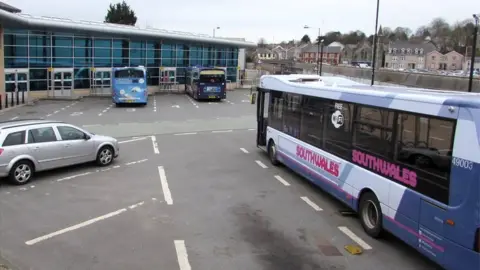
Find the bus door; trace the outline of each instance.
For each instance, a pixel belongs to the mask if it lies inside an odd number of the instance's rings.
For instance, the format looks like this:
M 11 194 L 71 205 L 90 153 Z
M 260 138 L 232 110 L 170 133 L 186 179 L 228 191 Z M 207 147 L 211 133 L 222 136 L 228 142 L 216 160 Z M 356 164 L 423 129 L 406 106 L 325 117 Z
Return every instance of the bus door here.
M 268 121 L 268 116 L 270 96 L 269 92 L 261 88 L 257 88 L 257 125 L 257 146 L 266 146 L 266 140 Z M 252 99 L 256 97 L 252 96 Z M 252 100 L 253 104 L 254 100 Z

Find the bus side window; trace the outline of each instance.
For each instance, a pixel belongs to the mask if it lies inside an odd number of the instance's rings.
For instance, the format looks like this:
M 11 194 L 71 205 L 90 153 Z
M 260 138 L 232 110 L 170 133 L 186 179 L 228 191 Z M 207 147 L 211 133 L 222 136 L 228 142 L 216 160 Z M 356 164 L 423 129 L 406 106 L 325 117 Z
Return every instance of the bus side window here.
M 446 120 L 425 116 L 421 116 L 405 113 L 400 113 L 397 122 L 396 151 L 394 160 L 415 171 L 417 175 L 418 184 L 416 188 L 418 192 L 448 205 L 449 198 L 450 174 L 452 158 L 454 127 L 454 121 L 445 119 Z

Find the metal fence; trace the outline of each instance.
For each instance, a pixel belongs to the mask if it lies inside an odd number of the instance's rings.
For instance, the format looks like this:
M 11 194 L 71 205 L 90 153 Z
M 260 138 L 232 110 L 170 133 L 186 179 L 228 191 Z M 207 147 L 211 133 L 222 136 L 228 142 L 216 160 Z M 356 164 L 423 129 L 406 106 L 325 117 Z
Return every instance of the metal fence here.
M 240 77 L 238 81 L 237 82 L 237 86 L 235 87 L 242 89 L 248 89 L 252 87 L 257 85 L 261 76 L 264 75 L 270 74 L 270 72 L 265 70 L 251 69 L 246 69 L 240 73 Z

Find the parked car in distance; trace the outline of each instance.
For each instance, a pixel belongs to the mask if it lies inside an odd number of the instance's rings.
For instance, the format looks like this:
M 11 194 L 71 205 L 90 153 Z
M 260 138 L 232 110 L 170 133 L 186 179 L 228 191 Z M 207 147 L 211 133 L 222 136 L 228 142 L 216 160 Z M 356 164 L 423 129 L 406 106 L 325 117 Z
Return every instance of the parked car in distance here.
M 114 159 L 119 155 L 119 145 L 116 139 L 111 137 L 94 134 L 73 125 L 59 121 L 32 119 L 19 119 L 19 120 L 0 122 L 0 177 L 7 177 L 12 184 L 21 185 L 28 183 L 33 177 L 36 172 L 48 170 L 94 161 L 101 166 L 106 166 L 112 163 Z

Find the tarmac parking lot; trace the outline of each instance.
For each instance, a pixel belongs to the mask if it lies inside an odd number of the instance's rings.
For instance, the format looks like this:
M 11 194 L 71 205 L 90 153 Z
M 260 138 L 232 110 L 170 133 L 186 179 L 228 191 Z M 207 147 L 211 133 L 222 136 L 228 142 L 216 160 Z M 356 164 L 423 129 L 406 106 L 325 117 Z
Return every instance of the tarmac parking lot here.
M 219 269 L 265 270 L 362 269 L 439 269 L 412 249 L 392 237 L 381 240 L 375 240 L 366 236 L 355 216 L 343 216 L 338 212 L 344 208 L 328 195 L 284 167 L 273 167 L 264 153 L 255 146 L 255 107 L 248 103 L 248 91 L 235 91 L 229 94 L 228 100 L 217 104 L 194 101 L 182 95 L 155 96 L 146 107 L 112 107 L 108 99 L 85 99 L 81 101 L 49 101 L 7 112 L 0 119 L 45 117 L 62 120 L 117 137 L 120 143 L 120 155 L 110 167 L 98 167 L 90 164 L 38 174 L 35 180 L 24 186 L 0 185 L 0 252 L 15 268 L 48 270 L 65 269 L 73 270 L 98 269 L 160 269 L 164 270 Z M 363 248 L 362 255 L 350 255 L 343 246 L 354 244 Z M 132 127 L 144 129 L 132 131 Z
M 209 118 L 213 119 L 223 117 L 235 117 L 248 114 L 251 115 L 254 111 L 254 106 L 250 105 L 249 91 L 244 91 L 241 90 L 229 92 L 227 100 L 217 101 L 196 101 L 186 95 L 180 94 L 166 94 L 151 96 L 149 98 L 149 103 L 145 106 L 124 106 L 116 107 L 112 102 L 111 98 L 107 97 L 102 98 L 88 97 L 78 101 L 66 101 L 44 100 L 39 101 L 33 106 L 26 106 L 0 114 L 0 119 L 5 120 L 37 117 L 56 120 L 65 121 L 73 124 L 90 126 L 94 125 L 118 123 L 146 123 L 162 121 L 183 121 L 187 119 L 200 119 Z

